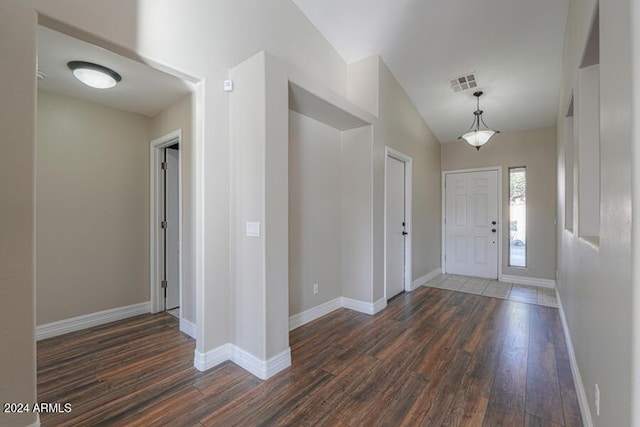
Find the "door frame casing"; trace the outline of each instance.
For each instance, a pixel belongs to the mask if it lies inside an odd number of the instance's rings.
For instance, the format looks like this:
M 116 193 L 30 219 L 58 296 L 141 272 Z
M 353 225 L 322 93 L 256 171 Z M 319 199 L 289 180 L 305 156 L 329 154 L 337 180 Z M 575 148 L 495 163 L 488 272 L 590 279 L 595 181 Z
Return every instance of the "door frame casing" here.
M 491 166 L 493 167 L 473 168 L 468 169 L 446 170 L 442 171 L 441 188 L 441 270 L 442 274 L 446 274 L 446 264 L 445 260 L 446 250 L 446 179 L 447 175 L 478 172 L 493 171 L 497 171 L 497 192 L 498 238 L 497 270 L 498 276 L 498 280 L 502 280 L 503 273 L 502 270 L 502 256 L 503 244 L 502 240 L 503 218 L 502 189 L 503 170 L 502 166 Z
M 182 131 L 180 129 L 150 141 L 150 251 L 150 313 L 157 313 L 163 309 L 163 294 L 161 290 L 161 281 L 163 264 L 162 249 L 160 234 L 160 226 L 162 219 L 162 204 L 164 200 L 164 196 L 162 192 L 160 163 L 162 158 L 161 153 L 162 149 L 177 143 L 182 144 Z M 182 255 L 182 169 L 183 156 L 180 152 L 178 166 L 178 246 L 179 254 L 178 258 L 179 270 L 178 278 L 180 313 L 182 319 L 182 295 L 183 291 L 182 278 L 183 274 Z
M 404 279 L 404 290 L 408 292 L 412 291 L 412 192 L 412 158 L 409 156 L 388 146 L 385 146 L 384 181 L 384 261 L 383 266 L 384 300 L 387 301 L 387 204 L 387 181 L 388 159 L 391 157 L 405 163 L 405 230 L 408 234 L 405 236 L 404 247 L 405 252 Z

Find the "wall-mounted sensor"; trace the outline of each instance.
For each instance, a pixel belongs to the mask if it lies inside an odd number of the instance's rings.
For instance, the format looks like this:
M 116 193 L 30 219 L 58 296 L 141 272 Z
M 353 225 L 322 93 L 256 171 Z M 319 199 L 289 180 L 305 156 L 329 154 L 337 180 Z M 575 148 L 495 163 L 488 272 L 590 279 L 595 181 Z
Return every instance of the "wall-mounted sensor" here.
M 223 85 L 224 91 L 228 92 L 232 92 L 233 90 L 233 81 L 231 80 L 225 80 Z

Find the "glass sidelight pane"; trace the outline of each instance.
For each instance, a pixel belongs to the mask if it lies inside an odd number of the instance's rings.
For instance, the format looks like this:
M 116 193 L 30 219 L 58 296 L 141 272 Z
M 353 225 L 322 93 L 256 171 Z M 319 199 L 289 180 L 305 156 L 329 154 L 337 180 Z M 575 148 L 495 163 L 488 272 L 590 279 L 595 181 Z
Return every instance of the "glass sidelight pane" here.
M 525 167 L 509 168 L 509 180 L 510 184 L 509 188 L 510 218 L 509 249 L 509 265 L 517 267 L 526 267 L 526 171 Z

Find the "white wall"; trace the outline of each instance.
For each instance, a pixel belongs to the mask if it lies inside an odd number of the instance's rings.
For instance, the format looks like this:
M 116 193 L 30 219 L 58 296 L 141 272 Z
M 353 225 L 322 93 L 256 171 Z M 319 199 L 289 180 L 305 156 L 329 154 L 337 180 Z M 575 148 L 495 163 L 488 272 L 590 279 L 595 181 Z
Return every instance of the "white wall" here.
M 632 221 L 632 203 L 637 200 L 637 190 L 632 187 L 632 173 L 640 166 L 632 161 L 632 146 L 637 145 L 632 130 L 638 123 L 637 114 L 633 116 L 631 87 L 638 88 L 632 66 L 632 60 L 638 57 L 637 46 L 632 46 L 631 31 L 635 26 L 630 19 L 632 2 L 625 0 L 599 0 L 600 18 L 600 195 L 599 248 L 564 229 L 563 221 L 558 222 L 558 264 L 560 276 L 557 287 L 573 345 L 593 425 L 604 426 L 639 425 L 638 409 L 638 355 L 633 353 L 634 340 L 638 337 L 638 317 L 633 315 L 640 309 L 634 299 L 638 293 L 632 277 L 632 231 L 638 227 Z M 596 4 L 595 0 L 573 1 L 570 5 L 563 61 L 563 71 L 557 130 L 557 165 L 560 178 L 564 176 L 564 147 L 562 143 L 566 125 L 564 118 L 571 92 L 578 90 L 578 69 L 586 44 Z M 564 188 L 559 184 L 558 205 L 558 219 L 564 219 Z M 600 390 L 600 415 L 595 415 L 594 392 L 596 382 Z
M 498 166 L 502 166 L 502 249 L 501 270 L 503 274 L 542 279 L 555 280 L 556 263 L 555 258 L 556 179 L 555 162 L 556 128 L 545 128 L 513 133 L 500 133 L 478 151 L 462 140 L 444 143 L 441 148 L 442 162 L 442 170 L 452 170 Z M 527 264 L 526 268 L 509 267 L 509 167 L 526 166 L 526 176 Z
M 78 316 L 149 301 L 149 118 L 45 91 L 38 91 L 38 110 L 36 223 L 37 325 Z

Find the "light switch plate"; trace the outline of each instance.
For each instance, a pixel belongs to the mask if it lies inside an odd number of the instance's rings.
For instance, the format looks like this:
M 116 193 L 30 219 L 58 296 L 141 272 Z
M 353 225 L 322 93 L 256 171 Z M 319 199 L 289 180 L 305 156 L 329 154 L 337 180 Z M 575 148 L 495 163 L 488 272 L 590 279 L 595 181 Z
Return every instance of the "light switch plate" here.
M 260 222 L 247 222 L 246 225 L 246 236 L 249 237 L 259 237 L 260 235 Z

